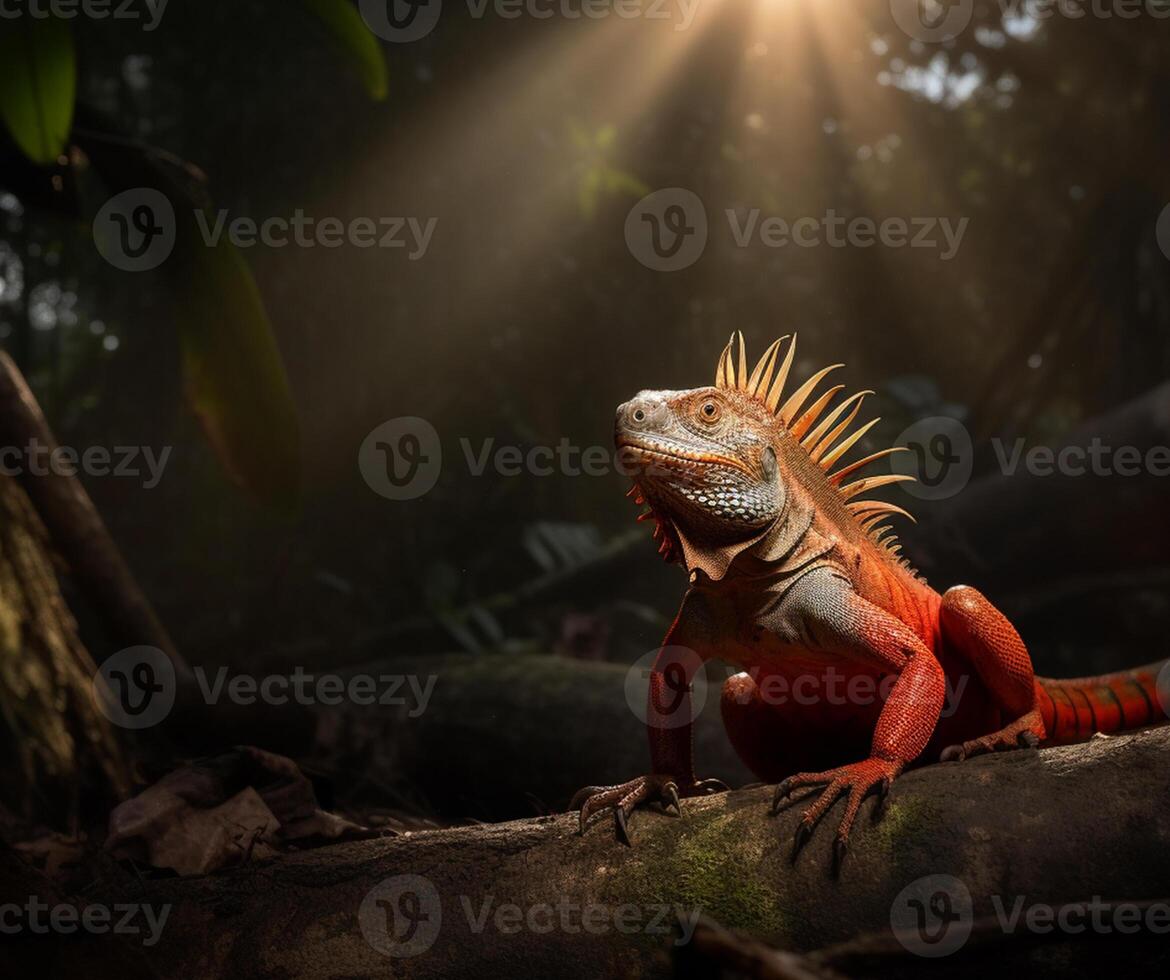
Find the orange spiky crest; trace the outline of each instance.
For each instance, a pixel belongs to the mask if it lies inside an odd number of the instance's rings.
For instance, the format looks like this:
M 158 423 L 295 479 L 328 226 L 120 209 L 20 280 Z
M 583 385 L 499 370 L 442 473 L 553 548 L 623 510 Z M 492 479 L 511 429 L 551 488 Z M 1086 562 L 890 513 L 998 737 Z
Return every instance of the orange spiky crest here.
M 831 472 L 832 468 L 880 419 L 875 418 L 849 431 L 864 399 L 871 391 L 861 391 L 843 399 L 831 410 L 825 411 L 843 386 L 833 386 L 814 399 L 813 393 L 826 376 L 844 365 L 833 364 L 814 373 L 781 404 L 781 400 L 795 356 L 796 335 L 782 337 L 771 344 L 748 374 L 744 336 L 737 330 L 722 352 L 716 368 L 715 387 L 738 391 L 758 401 L 774 414 L 847 503 L 846 508 L 875 543 L 912 572 L 905 559 L 900 557 L 894 536 L 887 536 L 890 526 L 877 526 L 884 517 L 897 514 L 915 520 L 907 511 L 896 505 L 873 499 L 854 500 L 858 495 L 885 485 L 915 479 L 910 475 L 894 474 L 865 477 L 843 485 L 844 479 L 873 462 L 906 448 L 892 447 L 875 452 Z M 786 339 L 788 343 L 778 372 L 773 380 L 780 349 Z

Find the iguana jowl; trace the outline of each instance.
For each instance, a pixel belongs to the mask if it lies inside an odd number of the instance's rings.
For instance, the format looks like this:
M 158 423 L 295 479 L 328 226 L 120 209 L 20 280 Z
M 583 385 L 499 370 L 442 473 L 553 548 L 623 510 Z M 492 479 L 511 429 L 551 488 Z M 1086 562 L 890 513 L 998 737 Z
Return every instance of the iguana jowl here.
M 865 492 L 909 477 L 896 474 L 856 477 L 861 468 L 899 449 L 887 449 L 838 467 L 839 462 L 877 420 L 852 428 L 866 391 L 831 404 L 843 386 L 814 393 L 836 364 L 815 373 L 786 398 L 782 397 L 795 354 L 795 337 L 773 343 L 749 374 L 742 335 L 719 358 L 714 386 L 682 391 L 644 391 L 617 409 L 616 443 L 635 475 L 631 494 L 648 508 L 663 555 L 686 566 L 691 583 L 650 674 L 648 715 L 651 773 L 613 787 L 588 787 L 576 796 L 583 831 L 591 814 L 612 806 L 620 838 L 627 842 L 626 819 L 638 803 L 655 800 L 678 807 L 678 798 L 709 792 L 722 784 L 694 776 L 689 682 L 704 659 L 718 658 L 743 668 L 723 685 L 721 704 L 725 728 L 738 754 L 761 779 L 777 785 L 774 810 L 797 788 L 825 786 L 798 824 L 793 856 L 836 800 L 847 797 L 833 852 L 840 861 L 862 799 L 875 790 L 884 794 L 905 767 L 937 759 L 958 760 L 980 752 L 1063 742 L 1166 720 L 1155 691 L 1160 663 L 1108 676 L 1070 680 L 1035 678 L 1027 650 L 1011 623 L 976 589 L 958 585 L 939 595 L 901 558 L 884 518 L 906 512 L 893 504 L 860 498 Z M 846 696 L 827 697 L 824 682 L 835 672 Z M 947 713 L 941 713 L 947 690 L 955 695 Z M 856 697 L 860 690 L 884 692 L 884 696 Z M 794 696 L 803 680 L 806 697 Z

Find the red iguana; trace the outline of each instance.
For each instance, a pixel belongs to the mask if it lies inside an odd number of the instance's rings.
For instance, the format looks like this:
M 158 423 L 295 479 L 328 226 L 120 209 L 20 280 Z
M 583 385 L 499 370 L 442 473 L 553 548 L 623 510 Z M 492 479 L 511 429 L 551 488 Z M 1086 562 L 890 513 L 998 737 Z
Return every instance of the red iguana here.
M 867 390 L 828 407 L 843 386 L 813 394 L 836 364 L 815 373 L 782 402 L 797 343 L 794 335 L 780 358 L 784 337 L 771 345 L 749 374 L 741 333 L 736 356 L 732 337 L 718 362 L 714 386 L 681 391 L 644 391 L 617 409 L 615 442 L 635 478 L 630 493 L 654 520 L 661 553 L 685 566 L 691 582 L 650 674 L 648 720 L 652 772 L 616 786 L 584 788 L 574 799 L 583 832 L 590 815 L 612 807 L 619 837 L 628 844 L 627 819 L 637 804 L 654 801 L 681 811 L 678 799 L 727 788 L 716 780 L 697 780 L 693 768 L 690 681 L 705 659 L 718 658 L 744 669 L 724 682 L 721 699 L 724 726 L 738 754 L 760 779 L 777 785 L 772 811 L 799 788 L 825 787 L 797 824 L 793 859 L 836 800 L 848 796 L 834 846 L 835 864 L 843 858 L 862 799 L 877 790 L 883 798 L 904 768 L 935 759 L 958 760 L 987 751 L 1061 743 L 1164 721 L 1156 690 L 1158 664 L 1100 677 L 1065 680 L 1036 678 L 1025 646 L 1010 622 L 976 588 L 956 585 L 940 596 L 900 556 L 885 517 L 909 514 L 894 504 L 860 498 L 865 492 L 912 477 L 894 474 L 855 478 L 859 470 L 901 448 L 883 450 L 833 469 L 878 419 L 851 429 Z M 831 698 L 819 686 L 834 672 L 857 690 L 884 691 L 884 696 Z M 949 711 L 942 711 L 948 690 L 956 695 Z M 806 697 L 794 697 L 803 679 Z

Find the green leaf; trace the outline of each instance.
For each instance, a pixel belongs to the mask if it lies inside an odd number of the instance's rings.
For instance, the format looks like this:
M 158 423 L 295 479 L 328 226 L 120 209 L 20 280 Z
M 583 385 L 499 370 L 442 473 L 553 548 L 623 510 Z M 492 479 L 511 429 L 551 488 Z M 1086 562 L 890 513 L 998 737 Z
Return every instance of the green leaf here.
M 175 326 L 179 333 L 186 395 L 224 471 L 261 503 L 289 516 L 295 514 L 300 504 L 301 484 L 299 427 L 285 369 L 259 289 L 244 258 L 225 236 L 206 244 L 198 218 L 214 228 L 216 221 L 196 170 L 173 158 L 118 134 L 107 138 L 97 131 L 115 132 L 107 118 L 92 114 L 78 130 L 77 142 L 108 191 L 119 193 L 150 188 L 164 195 L 174 213 L 154 218 L 163 224 L 174 222 L 174 249 L 159 269 L 174 283 Z M 123 288 L 134 288 L 134 278 L 123 281 Z
M 52 164 L 64 150 L 71 130 L 76 93 L 76 64 L 72 35 L 66 22 L 51 16 L 38 19 L 26 15 L 11 19 L 0 19 L 0 117 L 22 152 L 36 163 Z
M 179 325 L 187 397 L 219 459 L 231 478 L 263 503 L 285 513 L 294 513 L 300 501 L 300 457 L 299 430 L 291 392 L 263 300 L 248 266 L 239 251 L 226 238 L 211 246 L 203 242 L 189 201 L 175 201 L 181 244 L 174 257 L 184 262 L 178 272 L 184 287 L 180 302 Z
M 376 101 L 384 101 L 388 95 L 388 80 L 386 63 L 379 43 L 358 12 L 349 0 L 301 0 L 305 7 L 325 24 L 336 40 L 354 60 L 369 96 Z

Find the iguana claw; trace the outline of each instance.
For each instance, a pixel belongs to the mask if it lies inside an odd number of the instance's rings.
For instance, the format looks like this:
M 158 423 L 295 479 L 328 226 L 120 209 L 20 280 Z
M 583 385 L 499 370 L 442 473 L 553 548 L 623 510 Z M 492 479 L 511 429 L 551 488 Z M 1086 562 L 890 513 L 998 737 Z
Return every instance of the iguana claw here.
M 681 817 L 681 804 L 677 788 L 673 782 L 667 784 L 664 790 L 663 794 L 666 798 L 664 805 L 664 811 L 669 812 L 669 807 L 673 805 L 676 817 Z
M 613 808 L 616 836 L 621 843 L 631 846 L 628 830 L 628 819 L 639 803 L 660 802 L 665 813 L 677 817 L 681 816 L 680 788 L 673 778 L 660 774 L 651 774 L 638 777 L 625 783 L 608 786 L 587 786 L 575 794 L 569 806 L 569 810 L 580 809 L 579 832 L 583 835 L 592 816 L 603 809 Z M 697 780 L 682 789 L 681 795 L 689 797 L 727 790 L 726 784 L 716 779 Z
M 978 754 L 1019 749 L 1034 749 L 1039 747 L 1040 740 L 1045 734 L 1043 722 L 1038 711 L 1032 710 L 998 731 L 958 744 L 945 747 L 940 755 L 940 762 L 961 761 Z
M 820 773 L 803 773 L 788 777 L 777 786 L 772 803 L 772 812 L 777 814 L 781 805 L 796 788 L 824 786 L 817 800 L 805 810 L 795 828 L 791 858 L 794 863 L 800 851 L 812 836 L 816 824 L 842 795 L 847 795 L 846 808 L 833 847 L 834 869 L 838 871 L 847 851 L 850 831 L 863 799 L 872 792 L 878 792 L 880 807 L 894 778 L 902 771 L 903 763 L 873 757 L 867 760 Z
M 833 864 L 834 874 L 839 873 L 841 867 L 848 849 L 848 838 L 839 836 L 834 840 L 833 851 Z

